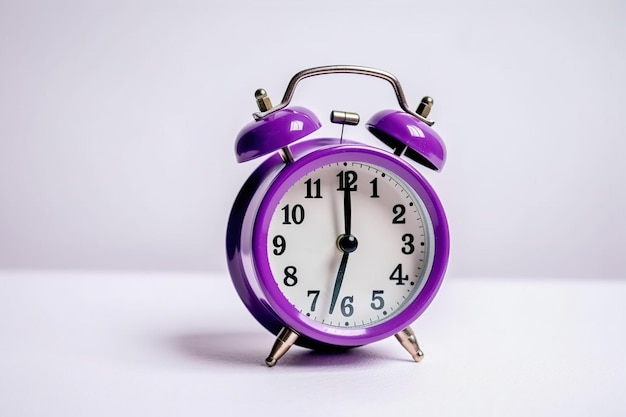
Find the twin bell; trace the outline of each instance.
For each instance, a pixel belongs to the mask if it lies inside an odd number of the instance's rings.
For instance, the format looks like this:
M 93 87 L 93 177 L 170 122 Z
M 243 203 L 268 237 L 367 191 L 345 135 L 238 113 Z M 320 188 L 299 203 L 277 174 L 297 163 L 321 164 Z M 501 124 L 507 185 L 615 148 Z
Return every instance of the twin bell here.
M 235 146 L 237 162 L 245 162 L 281 150 L 289 155 L 289 145 L 309 135 L 320 128 L 322 124 L 316 115 L 309 109 L 299 106 L 289 106 L 296 85 L 300 79 L 315 75 L 342 72 L 365 74 L 385 79 L 392 84 L 402 110 L 387 109 L 378 111 L 367 121 L 366 126 L 373 135 L 392 150 L 398 156 L 404 156 L 428 168 L 439 171 L 443 168 L 446 158 L 446 149 L 443 141 L 431 126 L 434 122 L 427 118 L 434 102 L 431 97 L 424 97 L 416 111 L 411 111 L 406 104 L 400 85 L 395 76 L 383 71 L 362 67 L 344 66 L 314 68 L 300 72 L 291 80 L 282 102 L 276 108 L 272 106 L 265 90 L 261 89 L 254 92 L 260 112 L 253 114 L 255 120 L 249 123 L 241 130 L 236 139 Z M 330 120 L 335 123 L 354 125 L 359 123 L 359 114 L 340 111 L 332 111 Z

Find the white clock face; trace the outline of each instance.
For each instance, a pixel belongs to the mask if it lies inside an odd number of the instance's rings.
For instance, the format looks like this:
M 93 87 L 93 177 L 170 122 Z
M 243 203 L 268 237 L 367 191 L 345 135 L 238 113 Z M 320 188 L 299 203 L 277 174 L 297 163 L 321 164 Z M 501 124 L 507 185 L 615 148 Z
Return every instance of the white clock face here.
M 267 244 L 270 269 L 282 293 L 297 310 L 312 320 L 331 326 L 346 328 L 367 327 L 387 320 L 404 309 L 420 292 L 428 275 L 433 255 L 430 248 L 433 233 L 421 200 L 415 192 L 394 173 L 377 166 L 354 161 L 324 165 L 300 178 L 281 198 L 271 218 Z

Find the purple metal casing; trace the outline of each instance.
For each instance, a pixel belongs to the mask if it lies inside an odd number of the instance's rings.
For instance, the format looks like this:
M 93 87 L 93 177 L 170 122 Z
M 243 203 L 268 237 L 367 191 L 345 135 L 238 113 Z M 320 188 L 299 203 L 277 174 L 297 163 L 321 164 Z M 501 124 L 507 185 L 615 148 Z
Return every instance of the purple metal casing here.
M 236 199 L 229 219 L 226 242 L 228 265 L 234 285 L 240 297 L 250 312 L 266 329 L 276 335 L 285 325 L 300 334 L 297 344 L 315 348 L 334 348 L 358 346 L 381 340 L 404 329 L 419 317 L 431 302 L 442 282 L 448 262 L 449 246 L 449 235 L 446 217 L 442 206 L 435 192 L 419 172 L 411 165 L 389 152 L 358 143 L 344 141 L 341 146 L 337 139 L 312 139 L 291 146 L 296 161 L 286 165 L 276 153 L 257 168 L 246 182 Z M 322 165 L 342 161 L 359 161 L 379 166 L 392 172 L 413 188 L 422 200 L 433 227 L 434 239 L 432 246 L 434 254 L 430 272 L 426 283 L 416 299 L 402 311 L 385 321 L 369 327 L 353 328 L 342 328 L 324 325 L 308 318 L 295 309 L 291 303 L 284 297 L 271 273 L 267 251 L 267 236 L 270 219 L 280 199 L 294 182 L 305 174 Z
M 394 149 L 406 146 L 405 156 L 429 168 L 439 171 L 443 168 L 446 158 L 446 149 L 443 141 L 432 127 L 405 112 L 396 110 L 381 110 L 370 118 L 366 125 L 373 134 L 384 143 Z
M 248 123 L 239 133 L 235 142 L 235 151 L 238 162 L 245 162 L 270 153 L 291 144 L 317 130 L 321 127 L 321 123 L 315 114 L 304 107 L 293 106 L 273 113 L 262 119 Z

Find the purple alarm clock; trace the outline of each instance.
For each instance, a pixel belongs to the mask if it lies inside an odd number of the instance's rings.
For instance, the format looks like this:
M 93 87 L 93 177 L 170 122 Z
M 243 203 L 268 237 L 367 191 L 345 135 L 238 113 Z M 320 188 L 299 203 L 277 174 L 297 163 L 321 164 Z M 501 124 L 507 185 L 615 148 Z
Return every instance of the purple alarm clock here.
M 410 326 L 430 304 L 442 282 L 448 261 L 449 247 L 448 225 L 442 205 L 430 185 L 407 159 L 439 172 L 445 163 L 445 146 L 427 118 L 433 103 L 431 97 L 425 97 L 415 112 L 409 109 L 398 79 L 388 72 L 359 66 L 324 66 L 301 71 L 292 78 L 281 103 L 274 108 L 263 89 L 255 93 L 260 112 L 238 135 L 235 146 L 238 163 L 269 155 L 244 184 L 234 203 L 228 223 L 226 245 L 229 271 L 238 294 L 252 315 L 277 338 L 265 363 L 271 367 L 294 344 L 314 349 L 339 350 L 371 343 L 395 335 L 416 362 L 424 357 Z M 392 151 L 341 138 L 303 139 L 321 127 L 319 119 L 308 109 L 289 105 L 297 83 L 307 77 L 338 73 L 361 74 L 384 79 L 393 86 L 401 110 L 382 110 L 371 117 L 365 126 Z M 330 118 L 333 123 L 356 125 L 360 118 L 356 113 L 333 111 Z

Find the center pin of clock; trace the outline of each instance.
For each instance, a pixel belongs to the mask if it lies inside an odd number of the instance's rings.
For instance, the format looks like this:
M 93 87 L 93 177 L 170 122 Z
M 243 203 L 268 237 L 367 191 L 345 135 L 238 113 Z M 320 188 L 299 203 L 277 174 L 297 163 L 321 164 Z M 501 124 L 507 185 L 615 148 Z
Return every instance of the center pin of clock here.
M 342 252 L 347 253 L 352 253 L 357 249 L 358 245 L 358 241 L 354 235 L 348 234 L 343 234 L 338 237 L 337 242 L 337 246 Z

